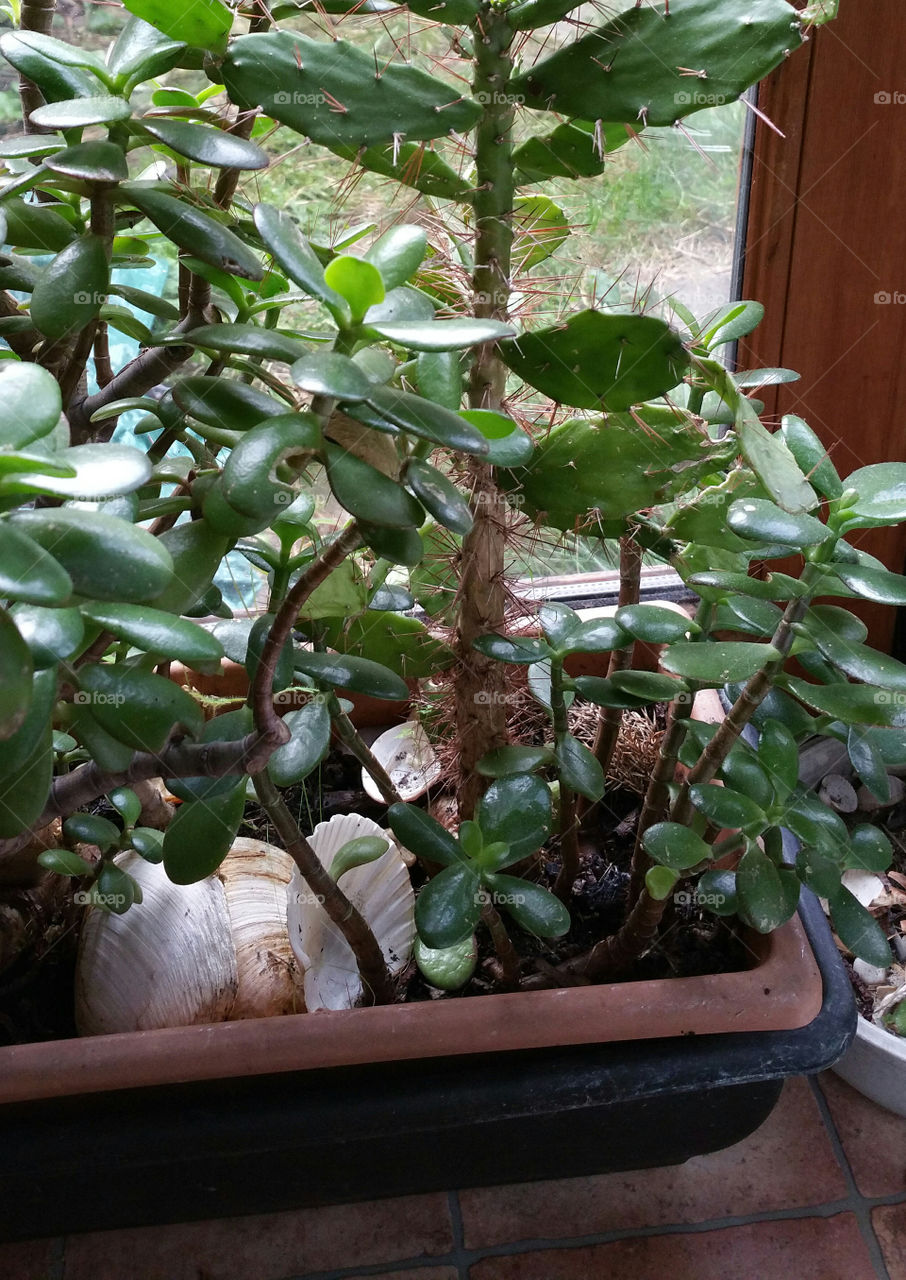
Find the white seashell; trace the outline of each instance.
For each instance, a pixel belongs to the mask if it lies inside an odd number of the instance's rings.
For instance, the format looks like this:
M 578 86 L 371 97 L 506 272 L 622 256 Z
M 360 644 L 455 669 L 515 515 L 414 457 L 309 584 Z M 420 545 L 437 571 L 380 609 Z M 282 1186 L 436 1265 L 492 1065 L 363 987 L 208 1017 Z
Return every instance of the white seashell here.
M 416 934 L 414 918 L 414 894 L 406 866 L 392 835 L 367 818 L 354 814 L 337 816 L 316 826 L 308 841 L 325 867 L 329 869 L 338 850 L 352 839 L 367 836 L 384 837 L 391 846 L 377 861 L 350 870 L 341 876 L 340 887 L 373 930 L 392 974 L 400 972 L 409 962 Z M 289 886 L 288 924 L 291 947 L 304 973 L 305 1004 L 309 1011 L 353 1008 L 364 993 L 352 950 L 297 870 Z
M 841 882 L 856 898 L 864 908 L 870 907 L 876 898 L 885 892 L 884 882 L 876 874 L 858 869 L 850 869 L 845 871 L 841 877 Z
M 161 865 L 152 865 L 134 853 L 123 854 L 116 862 L 140 883 L 144 900 L 121 916 L 92 909 L 83 922 L 76 974 L 76 1021 L 80 1035 L 92 1035 L 276 1015 L 304 1010 L 302 979 L 285 927 L 287 887 L 295 864 L 285 852 L 261 841 L 237 840 L 217 874 L 193 885 L 173 885 Z
M 408 720 L 378 735 L 370 749 L 389 775 L 403 801 L 410 802 L 422 796 L 441 774 L 441 765 L 425 731 L 418 721 Z M 362 784 L 365 791 L 374 801 L 381 802 L 383 798 L 370 774 L 362 769 Z

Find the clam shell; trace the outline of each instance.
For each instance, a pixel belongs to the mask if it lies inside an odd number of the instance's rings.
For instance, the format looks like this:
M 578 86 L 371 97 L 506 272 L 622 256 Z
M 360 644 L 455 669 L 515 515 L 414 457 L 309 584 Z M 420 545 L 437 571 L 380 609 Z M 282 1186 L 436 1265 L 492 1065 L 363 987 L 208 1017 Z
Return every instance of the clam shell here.
M 140 883 L 144 900 L 120 917 L 97 909 L 89 911 L 83 923 L 76 975 L 76 1021 L 80 1035 L 92 1035 L 280 1015 L 304 1010 L 303 977 L 290 946 L 286 927 L 287 889 L 295 864 L 284 851 L 259 840 L 237 839 L 217 873 L 197 883 L 184 886 L 172 884 L 161 865 L 152 865 L 134 853 L 123 854 L 116 862 Z
M 420 723 L 414 720 L 408 720 L 380 734 L 371 747 L 372 753 L 388 773 L 403 801 L 412 801 L 422 796 L 441 774 L 441 766 L 428 737 Z M 384 799 L 371 776 L 362 769 L 362 786 L 372 799 L 380 803 Z
M 290 945 L 286 924 L 288 886 L 296 865 L 284 851 L 261 841 L 238 837 L 216 875 L 224 887 L 236 962 L 238 989 L 229 1016 L 230 1020 L 304 1012 L 303 977 Z
M 365 836 L 381 836 L 390 842 L 389 850 L 376 861 L 347 871 L 340 879 L 340 887 L 369 924 L 379 942 L 391 973 L 399 973 L 410 960 L 416 934 L 414 918 L 414 894 L 406 867 L 392 836 L 367 818 L 354 814 L 337 816 L 316 826 L 308 841 L 325 867 L 329 868 L 337 851 L 350 840 Z M 309 1011 L 353 1008 L 363 995 L 362 984 L 351 948 L 310 890 L 298 870 L 289 885 L 287 917 L 291 947 L 304 973 L 305 1004 Z
M 175 886 L 167 877 L 162 866 L 150 864 L 133 852 L 116 860 L 141 886 L 144 901 L 119 916 L 94 908 L 87 913 L 82 928 L 76 974 L 76 1023 L 80 1035 L 94 1035 L 223 1021 L 228 1018 L 238 989 L 238 977 L 225 894 L 221 882 L 213 877 L 188 886 Z

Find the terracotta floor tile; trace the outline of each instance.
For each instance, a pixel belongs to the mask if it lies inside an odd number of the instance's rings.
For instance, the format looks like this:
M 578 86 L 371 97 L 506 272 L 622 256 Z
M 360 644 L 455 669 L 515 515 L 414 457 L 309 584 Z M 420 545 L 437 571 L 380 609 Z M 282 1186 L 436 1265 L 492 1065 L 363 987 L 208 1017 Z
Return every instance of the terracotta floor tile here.
M 449 1251 L 453 1244 L 447 1197 L 439 1194 L 249 1217 L 87 1234 L 67 1238 L 65 1280 L 278 1280 L 303 1273 L 382 1263 L 390 1265 L 399 1259 L 424 1256 L 426 1260 Z
M 9 1244 L 0 1244 L 0 1276 L 5 1280 L 50 1280 L 56 1257 L 56 1240 L 36 1240 Z
M 872 1212 L 872 1223 L 881 1245 L 889 1274 L 890 1280 L 906 1280 L 906 1204 L 878 1207 Z
M 666 1275 L 672 1280 L 877 1280 L 854 1216 L 845 1213 L 830 1219 L 808 1219 L 773 1221 L 709 1232 L 667 1235 L 628 1239 L 601 1246 L 552 1250 L 483 1260 L 470 1268 L 470 1280 L 616 1280 L 647 1280 Z
M 473 1248 L 525 1239 L 558 1238 L 626 1228 L 692 1222 L 774 1209 L 810 1206 L 845 1196 L 846 1185 L 832 1149 L 816 1103 L 804 1079 L 789 1081 L 774 1112 L 755 1134 L 724 1151 L 694 1158 L 682 1166 L 461 1192 L 466 1247 Z
M 867 1196 L 886 1195 L 906 1191 L 906 1118 L 894 1114 L 865 1098 L 848 1084 L 831 1072 L 825 1072 L 818 1078 L 828 1103 L 860 1191 Z

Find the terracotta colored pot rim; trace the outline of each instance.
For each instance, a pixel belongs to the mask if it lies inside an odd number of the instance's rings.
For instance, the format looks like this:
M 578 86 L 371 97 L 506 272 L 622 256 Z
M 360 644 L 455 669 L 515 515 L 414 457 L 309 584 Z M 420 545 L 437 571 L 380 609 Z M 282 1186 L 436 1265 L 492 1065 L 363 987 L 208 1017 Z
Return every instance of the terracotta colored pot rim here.
M 751 969 L 734 973 L 484 996 L 138 1032 L 0 1048 L 0 1102 L 16 1102 L 140 1087 L 407 1060 L 670 1037 L 800 1029 L 817 1017 L 823 997 L 822 976 L 797 916 L 770 936 L 749 938 L 757 961 Z

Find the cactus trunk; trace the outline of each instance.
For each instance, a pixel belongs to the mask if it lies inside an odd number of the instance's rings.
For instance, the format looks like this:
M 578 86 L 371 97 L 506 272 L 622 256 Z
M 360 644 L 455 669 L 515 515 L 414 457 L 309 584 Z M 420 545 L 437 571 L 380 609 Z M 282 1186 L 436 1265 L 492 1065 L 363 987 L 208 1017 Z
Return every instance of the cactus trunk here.
M 505 666 L 475 652 L 471 645 L 478 635 L 503 629 L 505 605 L 504 573 L 508 507 L 497 489 L 492 466 L 473 459 L 469 464 L 473 501 L 474 526 L 463 542 L 457 644 L 460 667 L 456 684 L 456 722 L 461 751 L 461 780 L 457 798 L 461 819 L 471 817 L 483 784 L 474 767 L 483 754 L 507 742 L 506 703 L 507 675 Z M 476 129 L 475 260 L 473 279 L 473 314 L 481 318 L 506 319 L 510 292 L 510 262 L 514 184 L 512 156 L 513 103 L 508 88 L 513 65 L 510 53 L 513 33 L 502 13 L 487 5 L 476 17 L 473 26 L 475 71 L 473 85 L 474 99 L 483 105 L 483 115 Z M 472 408 L 499 409 L 504 396 L 506 371 L 493 343 L 478 348 L 470 379 L 469 401 Z

